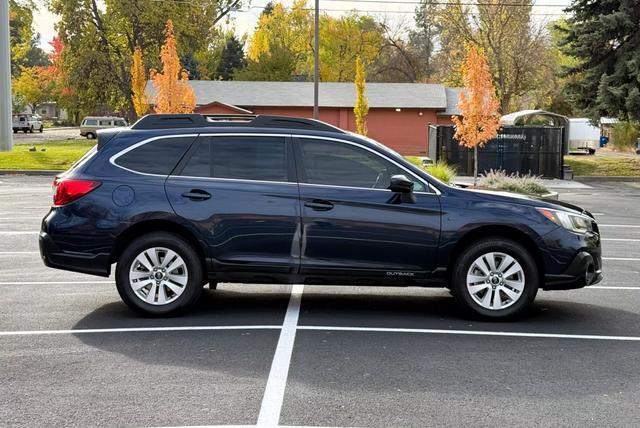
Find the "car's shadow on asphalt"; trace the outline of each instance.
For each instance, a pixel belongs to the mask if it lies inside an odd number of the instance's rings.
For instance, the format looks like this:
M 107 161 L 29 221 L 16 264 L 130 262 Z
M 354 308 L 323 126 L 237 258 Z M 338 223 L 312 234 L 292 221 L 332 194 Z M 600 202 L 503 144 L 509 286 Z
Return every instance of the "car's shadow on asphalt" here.
M 594 348 L 599 351 L 579 376 L 587 376 L 589 368 L 604 372 L 611 369 L 609 362 L 623 359 L 630 342 L 520 337 L 502 337 L 438 334 L 409 334 L 400 332 L 324 331 L 298 330 L 294 364 L 310 364 L 314 369 L 301 382 L 322 384 L 329 372 L 341 377 L 345 374 L 334 373 L 334 363 L 340 363 L 348 372 L 365 370 L 368 374 L 389 371 L 401 377 L 408 373 L 430 373 L 414 387 L 454 392 L 456 387 L 447 385 L 451 371 L 466 369 L 479 373 L 465 387 L 485 393 L 489 387 L 493 396 L 506 396 L 521 389 L 523 379 L 533 385 L 539 377 L 559 394 L 565 394 L 566 385 L 559 385 L 557 379 L 546 379 L 546 364 L 553 360 L 556 367 L 571 363 L 562 351 L 567 347 Z M 640 336 L 640 314 L 598 305 L 557 299 L 550 295 L 538 300 L 527 314 L 517 321 L 496 323 L 469 319 L 458 308 L 454 300 L 446 291 L 404 292 L 400 289 L 362 293 L 307 287 L 303 296 L 299 326 L 371 327 L 539 333 Z M 146 364 L 197 369 L 223 372 L 242 377 L 263 377 L 267 375 L 279 336 L 279 329 L 261 330 L 177 331 L 75 334 L 77 339 L 101 352 L 115 353 Z M 119 302 L 109 303 L 88 314 L 75 325 L 75 329 L 156 326 L 243 325 L 278 325 L 282 323 L 289 298 L 288 293 L 243 291 L 236 288 L 231 290 L 206 291 L 198 306 L 186 316 L 171 318 L 144 318 L 135 314 Z M 518 373 L 508 379 L 503 377 L 499 388 L 482 375 L 487 358 L 495 359 L 502 370 Z M 328 388 L 378 391 L 385 382 L 368 384 L 351 382 L 346 385 L 332 383 Z M 600 388 L 584 382 L 576 382 L 570 393 L 580 394 Z M 549 357 L 539 364 L 522 366 L 522 362 L 538 352 Z M 624 371 L 631 370 L 629 361 L 617 361 Z M 523 391 L 536 396 L 548 397 L 546 391 Z M 354 359 L 359 361 L 357 366 L 346 362 Z

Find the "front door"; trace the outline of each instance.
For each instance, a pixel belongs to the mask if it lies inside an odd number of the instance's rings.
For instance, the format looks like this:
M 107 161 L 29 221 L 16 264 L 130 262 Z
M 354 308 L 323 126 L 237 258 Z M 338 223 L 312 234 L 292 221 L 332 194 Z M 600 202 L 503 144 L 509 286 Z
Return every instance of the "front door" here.
M 212 267 L 217 272 L 246 272 L 295 273 L 299 265 L 299 244 L 300 206 L 289 136 L 235 135 L 200 136 L 166 183 L 167 194 L 176 213 L 193 224 L 208 246 Z
M 439 239 L 441 214 L 439 197 L 428 188 L 426 184 L 390 158 L 358 144 L 317 138 L 299 138 L 295 140 L 302 209 L 302 219 L 301 274 L 310 275 L 359 276 L 385 278 L 421 279 L 436 267 L 436 256 Z M 414 182 L 416 203 L 399 203 L 388 188 L 391 175 L 404 174 Z

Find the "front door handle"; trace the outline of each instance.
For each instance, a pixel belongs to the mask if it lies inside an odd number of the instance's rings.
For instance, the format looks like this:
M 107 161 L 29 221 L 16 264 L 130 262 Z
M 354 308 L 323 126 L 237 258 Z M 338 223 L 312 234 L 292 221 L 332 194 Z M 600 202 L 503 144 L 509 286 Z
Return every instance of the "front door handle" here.
M 331 210 L 334 206 L 331 202 L 324 200 L 320 200 L 316 199 L 314 200 L 305 202 L 303 206 L 311 208 L 317 211 L 326 211 Z
M 199 189 L 193 189 L 188 192 L 183 193 L 181 196 L 189 199 L 197 201 L 210 199 L 211 198 L 211 194 L 203 190 Z

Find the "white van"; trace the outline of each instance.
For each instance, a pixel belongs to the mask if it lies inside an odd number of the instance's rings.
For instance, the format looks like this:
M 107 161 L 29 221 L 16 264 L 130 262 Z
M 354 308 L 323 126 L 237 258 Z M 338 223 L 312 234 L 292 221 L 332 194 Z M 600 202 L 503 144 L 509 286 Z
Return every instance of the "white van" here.
M 97 135 L 97 131 L 100 129 L 129 126 L 128 125 L 125 119 L 120 117 L 104 116 L 87 116 L 82 120 L 80 127 L 80 135 L 85 137 L 88 139 L 95 139 Z

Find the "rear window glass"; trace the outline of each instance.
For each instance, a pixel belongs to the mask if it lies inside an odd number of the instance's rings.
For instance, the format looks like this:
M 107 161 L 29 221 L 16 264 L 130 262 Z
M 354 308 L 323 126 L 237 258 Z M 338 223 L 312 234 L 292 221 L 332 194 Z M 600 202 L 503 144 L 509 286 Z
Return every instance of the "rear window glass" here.
M 287 166 L 286 145 L 284 137 L 242 136 L 244 137 L 205 137 L 198 140 L 198 146 L 191 156 L 180 174 L 184 176 L 268 181 L 287 181 Z
M 115 161 L 117 165 L 136 172 L 151 174 L 165 175 L 169 175 L 188 148 L 194 137 L 178 137 L 176 138 L 163 138 L 146 143 L 131 150 L 118 157 Z
M 97 120 L 95 119 L 85 119 L 83 125 L 88 126 L 93 126 L 97 125 Z
M 100 120 L 99 122 L 99 126 L 109 126 L 111 125 L 111 121 L 109 120 Z

